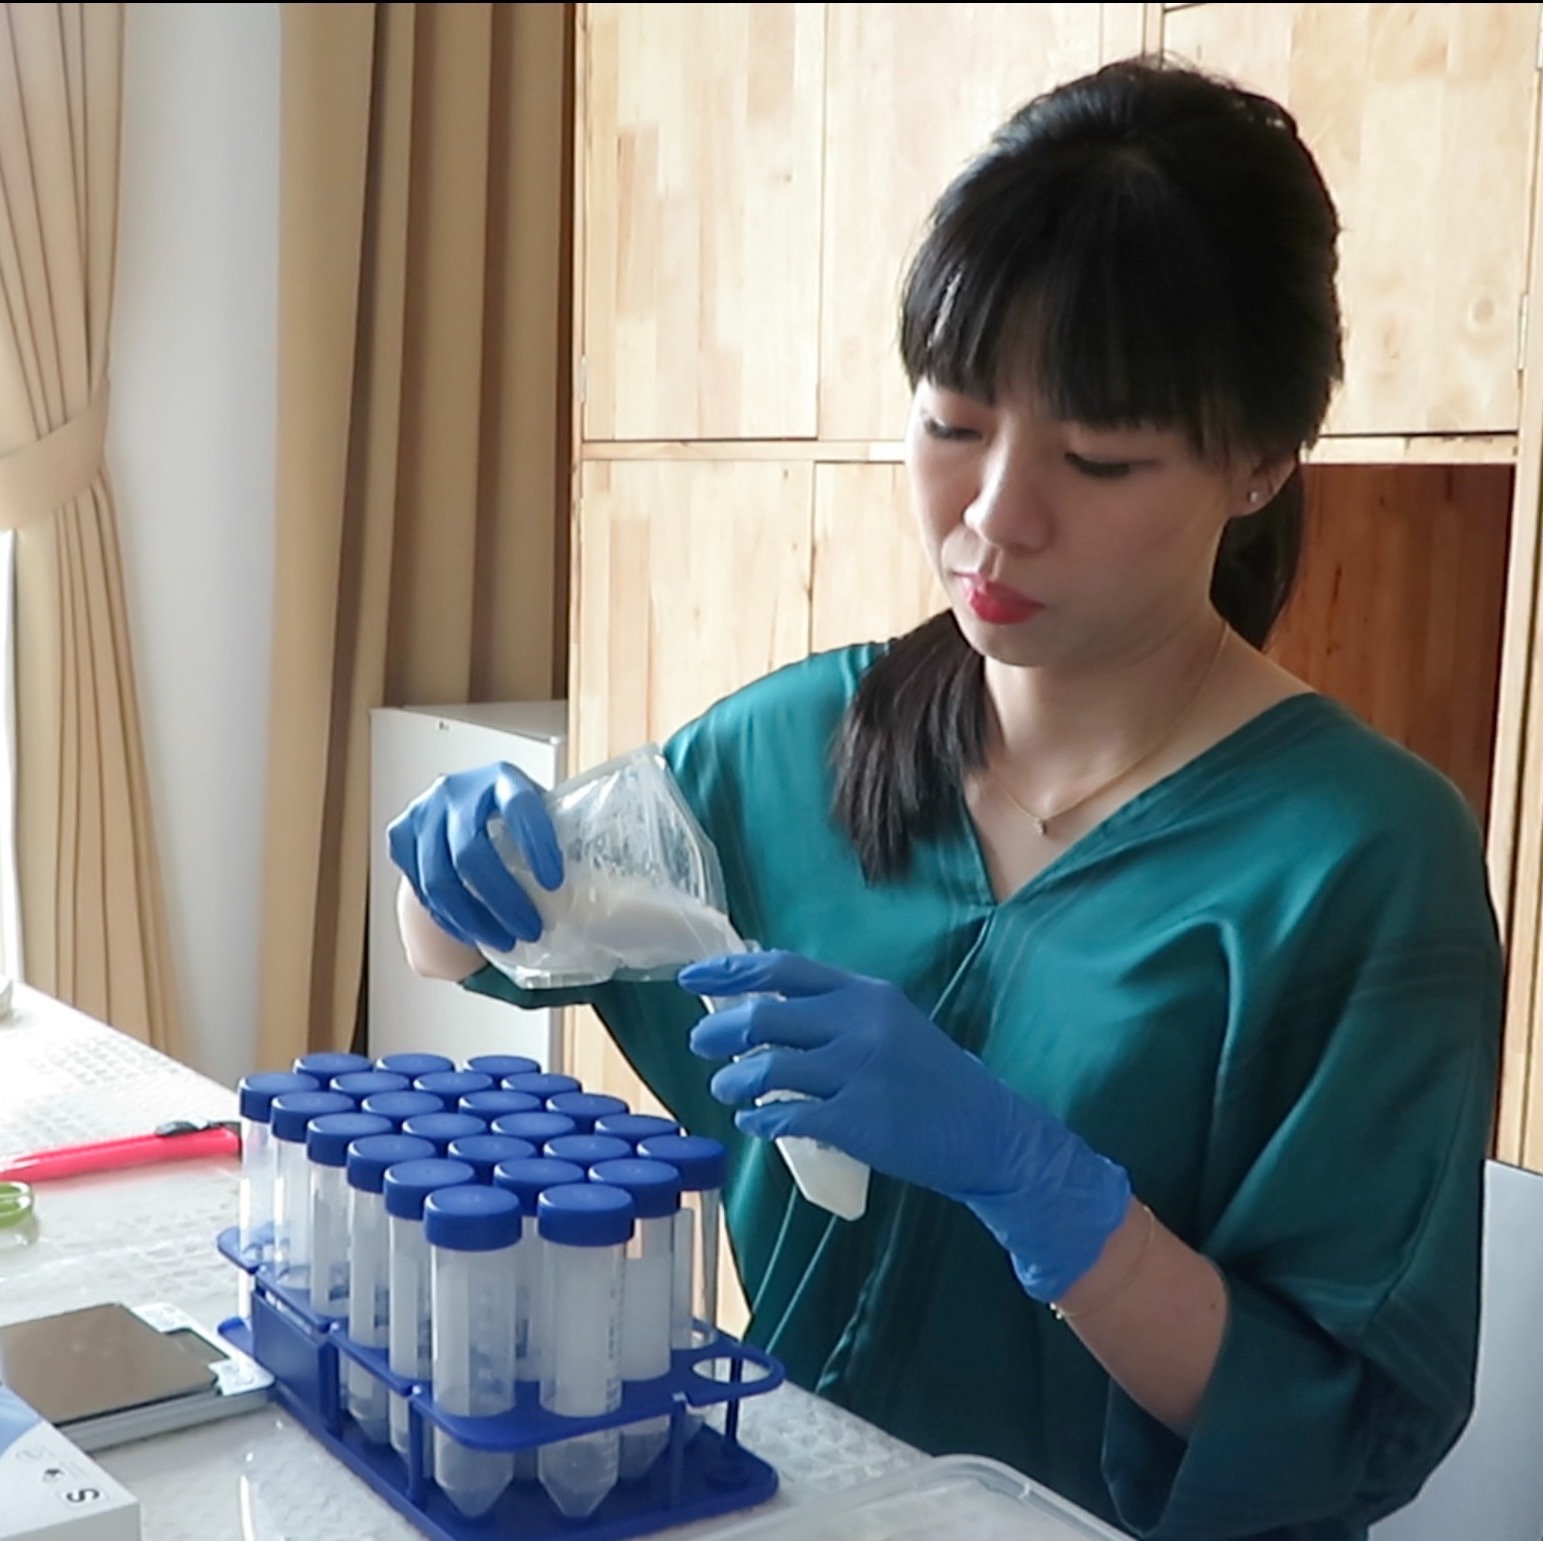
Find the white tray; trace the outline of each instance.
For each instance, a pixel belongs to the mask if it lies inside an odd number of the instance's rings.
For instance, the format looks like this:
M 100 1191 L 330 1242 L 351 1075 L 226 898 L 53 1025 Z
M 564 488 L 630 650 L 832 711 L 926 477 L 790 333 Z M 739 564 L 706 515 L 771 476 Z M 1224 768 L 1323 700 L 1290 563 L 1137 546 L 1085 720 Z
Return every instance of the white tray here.
M 959 1455 L 932 1458 L 860 1486 L 715 1533 L 717 1541 L 950 1541 L 1129 1541 L 1125 1534 L 1073 1507 L 1004 1464 L 981 1457 Z

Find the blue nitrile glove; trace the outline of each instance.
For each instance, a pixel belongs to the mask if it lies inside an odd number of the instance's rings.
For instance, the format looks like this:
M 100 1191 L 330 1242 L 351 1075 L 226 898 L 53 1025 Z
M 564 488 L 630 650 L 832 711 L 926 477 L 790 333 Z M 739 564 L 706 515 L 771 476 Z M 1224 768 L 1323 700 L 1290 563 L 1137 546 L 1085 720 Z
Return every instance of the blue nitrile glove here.
M 440 778 L 387 826 L 388 852 L 437 926 L 463 944 L 507 953 L 518 942 L 538 939 L 543 927 L 534 905 L 489 838 L 486 825 L 494 814 L 501 818 L 537 881 L 550 892 L 563 881 L 563 858 L 540 786 L 513 765 L 495 763 Z
M 770 1092 L 789 1090 L 814 1100 L 779 1100 L 739 1110 L 736 1124 L 758 1137 L 801 1136 L 834 1145 L 883 1173 L 933 1189 L 968 1206 L 1007 1249 L 1025 1291 L 1043 1301 L 1056 1301 L 1097 1260 L 1106 1240 L 1124 1219 L 1132 1193 L 1125 1170 L 1095 1152 L 1055 1118 L 1018 1094 L 958 1045 L 889 982 L 847 973 L 792 953 L 771 951 L 724 956 L 690 965 L 677 976 L 683 988 L 704 998 L 767 992 L 708 1015 L 692 1030 L 691 1049 L 703 1058 L 743 1057 L 715 1072 L 712 1095 L 730 1105 L 753 1103 Z

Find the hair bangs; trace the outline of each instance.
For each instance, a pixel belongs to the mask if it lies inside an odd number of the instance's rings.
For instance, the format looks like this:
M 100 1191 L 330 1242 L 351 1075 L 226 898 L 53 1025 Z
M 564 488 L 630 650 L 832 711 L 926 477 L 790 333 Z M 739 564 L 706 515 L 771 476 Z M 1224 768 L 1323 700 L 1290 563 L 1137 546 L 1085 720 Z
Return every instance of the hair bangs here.
M 1056 419 L 1105 428 L 1147 426 L 1183 432 L 1198 454 L 1216 459 L 1244 445 L 1237 330 L 1220 264 L 1185 201 L 1138 153 L 1106 145 L 1026 175 L 1021 170 L 999 196 L 982 198 L 978 188 L 943 205 L 907 276 L 901 307 L 901 356 L 909 378 L 990 401 L 1005 389 L 1030 391 Z

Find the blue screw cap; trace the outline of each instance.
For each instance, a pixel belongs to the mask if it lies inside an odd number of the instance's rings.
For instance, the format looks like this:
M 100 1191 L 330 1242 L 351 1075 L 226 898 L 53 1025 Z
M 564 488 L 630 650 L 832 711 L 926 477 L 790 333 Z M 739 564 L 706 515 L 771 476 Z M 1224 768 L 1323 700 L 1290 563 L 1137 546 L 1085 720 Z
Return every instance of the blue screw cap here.
M 548 1140 L 542 1154 L 587 1168 L 602 1162 L 628 1158 L 635 1154 L 626 1141 L 607 1136 L 575 1134 Z
M 423 1211 L 425 1237 L 431 1246 L 459 1251 L 482 1252 L 497 1250 L 517 1244 L 521 1240 L 522 1222 L 520 1201 L 514 1193 L 492 1187 L 464 1185 L 436 1190 L 428 1196 Z
M 460 1098 L 457 1110 L 483 1118 L 490 1122 L 498 1118 L 518 1113 L 542 1111 L 542 1101 L 529 1094 L 495 1089 L 471 1093 Z
M 497 1082 L 514 1075 L 540 1073 L 541 1068 L 539 1062 L 526 1056 L 507 1054 L 487 1054 L 470 1058 L 466 1063 L 467 1070 L 488 1074 Z
M 551 1139 L 574 1134 L 577 1130 L 572 1120 L 563 1115 L 546 1112 L 530 1112 L 505 1115 L 494 1120 L 493 1132 L 527 1140 L 539 1147 Z
M 421 1075 L 414 1080 L 414 1089 L 439 1096 L 448 1109 L 453 1109 L 462 1096 L 494 1088 L 496 1083 L 492 1077 L 470 1071 L 447 1071 Z
M 593 1132 L 627 1140 L 633 1146 L 643 1139 L 680 1134 L 680 1127 L 674 1120 L 657 1115 L 633 1113 L 620 1113 L 597 1118 Z
M 432 1094 L 412 1091 L 394 1091 L 370 1095 L 360 1105 L 360 1111 L 387 1117 L 398 1126 L 409 1118 L 445 1111 L 443 1102 Z
M 319 1164 L 334 1168 L 346 1167 L 349 1146 L 357 1139 L 391 1133 L 391 1121 L 382 1117 L 355 1112 L 347 1112 L 320 1116 L 311 1120 L 307 1127 L 306 1148 L 308 1159 Z
M 548 1188 L 539 1195 L 537 1210 L 539 1234 L 544 1240 L 563 1245 L 594 1247 L 624 1244 L 631 1238 L 636 1210 L 631 1195 L 619 1188 L 596 1182 L 586 1182 Z
M 445 1152 L 449 1159 L 462 1161 L 473 1167 L 481 1184 L 491 1184 L 494 1168 L 502 1162 L 525 1159 L 537 1154 L 536 1149 L 530 1142 L 512 1137 L 495 1134 L 476 1134 L 452 1140 Z
M 350 1096 L 358 1103 L 373 1095 L 402 1091 L 410 1088 L 410 1080 L 399 1074 L 375 1070 L 347 1074 L 334 1077 L 330 1089 L 335 1092 Z
M 603 1094 L 580 1091 L 556 1094 L 548 1099 L 548 1110 L 574 1118 L 578 1133 L 587 1134 L 594 1132 L 595 1123 L 600 1117 L 621 1115 L 629 1111 L 628 1106 L 622 1099 Z
M 325 1087 L 335 1076 L 371 1070 L 372 1061 L 365 1056 L 346 1052 L 319 1051 L 297 1057 L 292 1067 L 294 1071 L 315 1076 Z
M 624 1189 L 633 1199 L 637 1218 L 641 1220 L 665 1217 L 674 1214 L 680 1207 L 680 1177 L 675 1168 L 665 1163 L 635 1157 L 604 1161 L 589 1168 L 589 1180 Z
M 727 1154 L 724 1146 L 719 1142 L 703 1136 L 675 1135 L 644 1139 L 637 1147 L 636 1155 L 648 1159 L 664 1161 L 675 1167 L 680 1174 L 683 1191 L 700 1191 L 721 1188 L 726 1178 Z
M 489 1132 L 484 1120 L 467 1114 L 439 1112 L 425 1114 L 406 1119 L 401 1126 L 401 1133 L 430 1140 L 442 1155 L 452 1141 Z
M 427 1074 L 452 1071 L 456 1068 L 454 1061 L 446 1056 L 434 1053 L 412 1052 L 402 1052 L 383 1056 L 376 1061 L 376 1068 L 406 1076 L 410 1081 Z
M 386 1170 L 383 1181 L 383 1195 L 388 1216 L 416 1221 L 422 1218 L 424 1205 L 429 1195 L 441 1189 L 475 1182 L 475 1172 L 464 1163 L 440 1159 L 422 1159 L 391 1166 Z
M 535 1072 L 505 1077 L 502 1089 L 525 1092 L 538 1096 L 544 1101 L 556 1095 L 583 1090 L 581 1084 L 575 1077 L 554 1073 Z
M 304 1144 L 307 1126 L 312 1118 L 356 1111 L 352 1100 L 343 1095 L 329 1092 L 311 1091 L 282 1094 L 272 1101 L 269 1121 L 274 1138 L 290 1143 Z
M 520 1200 L 523 1213 L 533 1218 L 536 1214 L 539 1195 L 549 1188 L 585 1182 L 586 1175 L 583 1169 L 568 1162 L 538 1156 L 500 1163 L 493 1171 L 493 1186 L 513 1192 Z
M 238 1089 L 240 1117 L 259 1123 L 268 1123 L 273 1099 L 282 1095 L 320 1090 L 320 1082 L 313 1076 L 290 1072 L 270 1072 L 250 1075 L 241 1080 Z
M 347 1180 L 351 1187 L 377 1194 L 382 1193 L 384 1175 L 391 1167 L 410 1162 L 434 1159 L 436 1150 L 430 1142 L 394 1133 L 385 1133 L 356 1140 L 349 1147 L 346 1164 Z

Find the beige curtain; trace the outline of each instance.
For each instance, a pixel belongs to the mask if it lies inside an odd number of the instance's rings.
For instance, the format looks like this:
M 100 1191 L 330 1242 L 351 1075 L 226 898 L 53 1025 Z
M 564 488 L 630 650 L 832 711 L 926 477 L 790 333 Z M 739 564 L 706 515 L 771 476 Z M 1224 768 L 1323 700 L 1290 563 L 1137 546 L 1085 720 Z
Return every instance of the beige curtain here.
M 115 257 L 121 103 L 123 8 L 120 4 L 6 4 L 0 10 L 0 527 L 16 530 L 17 844 L 27 982 L 175 1055 L 181 1040 L 130 648 L 113 500 L 102 452 L 108 399 L 108 349 Z
M 567 305 L 571 7 L 542 4 L 290 4 L 284 5 L 276 617 L 265 871 L 261 1062 L 278 1066 L 306 1047 L 347 1046 L 356 1029 L 361 1002 L 369 851 L 384 833 L 368 826 L 369 710 L 378 705 L 546 698 L 562 690 L 567 480 Z

